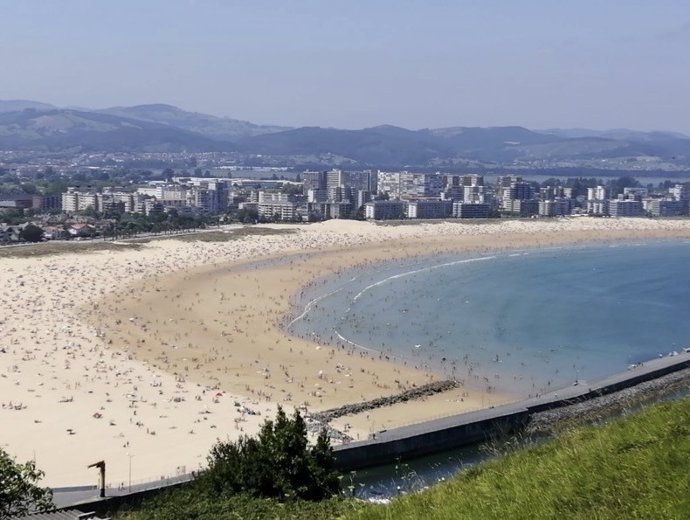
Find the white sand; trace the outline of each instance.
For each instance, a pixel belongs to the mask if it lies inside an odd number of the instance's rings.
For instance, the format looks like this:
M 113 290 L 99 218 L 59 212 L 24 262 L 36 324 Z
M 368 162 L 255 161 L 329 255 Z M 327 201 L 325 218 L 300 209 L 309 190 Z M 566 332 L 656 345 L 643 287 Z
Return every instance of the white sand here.
M 191 382 L 176 381 L 175 377 L 136 360 L 99 338 L 100 332 L 87 325 L 76 310 L 82 304 L 96 305 L 137 281 L 142 282 L 170 272 L 291 252 L 353 247 L 360 244 L 380 243 L 382 247 L 394 248 L 396 241 L 434 237 L 477 236 L 491 249 L 493 235 L 530 236 L 534 245 L 544 244 L 546 235 L 552 239 L 577 233 L 578 240 L 625 235 L 632 239 L 656 236 L 690 236 L 690 220 L 608 219 L 575 218 L 552 221 L 503 221 L 481 224 L 451 223 L 387 226 L 351 221 L 334 221 L 306 226 L 291 226 L 298 234 L 248 237 L 242 240 L 218 243 L 166 241 L 153 241 L 141 249 L 31 258 L 0 258 L 0 404 L 0 447 L 22 460 L 34 459 L 46 473 L 45 484 L 53 486 L 95 484 L 97 472 L 85 466 L 105 458 L 109 485 L 128 484 L 130 461 L 133 482 L 151 480 L 199 468 L 215 439 L 237 438 L 238 434 L 255 432 L 265 416 L 274 414 L 276 404 L 253 396 L 232 395 Z M 264 415 L 258 416 L 240 411 L 245 407 Z

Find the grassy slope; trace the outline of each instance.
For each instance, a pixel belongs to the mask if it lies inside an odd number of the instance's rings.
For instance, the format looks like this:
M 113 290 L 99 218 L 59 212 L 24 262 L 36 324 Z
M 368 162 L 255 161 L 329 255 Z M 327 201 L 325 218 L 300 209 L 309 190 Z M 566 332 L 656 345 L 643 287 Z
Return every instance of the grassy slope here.
M 557 440 L 535 448 L 518 451 L 464 472 L 454 479 L 417 494 L 401 497 L 386 506 L 364 504 L 348 500 L 334 500 L 317 504 L 280 505 L 273 502 L 236 497 L 227 499 L 205 498 L 201 492 L 189 489 L 167 494 L 132 513 L 118 515 L 117 520 L 165 520 L 188 518 L 201 520 L 252 519 L 272 519 L 276 518 L 366 520 L 389 519 L 588 519 L 690 519 L 690 398 L 677 402 L 654 406 L 638 414 L 602 427 L 583 427 L 562 435 Z
M 349 517 L 361 520 L 390 519 L 540 519 L 544 518 L 573 519 L 690 519 L 690 398 L 679 402 L 655 406 L 626 420 L 620 420 L 600 428 L 584 427 L 563 435 L 558 440 L 533 449 L 519 451 L 469 470 L 450 482 L 436 486 L 423 493 L 399 498 L 388 506 L 368 507 Z

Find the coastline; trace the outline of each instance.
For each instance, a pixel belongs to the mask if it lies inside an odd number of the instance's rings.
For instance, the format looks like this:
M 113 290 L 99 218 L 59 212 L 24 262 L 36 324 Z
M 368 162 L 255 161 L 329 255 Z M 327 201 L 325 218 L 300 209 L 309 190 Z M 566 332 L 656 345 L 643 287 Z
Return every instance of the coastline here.
M 606 240 L 690 237 L 690 221 L 607 220 L 573 219 L 553 222 L 500 222 L 490 226 L 452 223 L 394 227 L 345 222 L 295 227 L 296 235 L 252 237 L 233 243 L 184 244 L 178 241 L 151 242 L 138 251 L 107 252 L 40 259 L 9 259 L 2 277 L 6 290 L 2 296 L 11 317 L 2 323 L 7 353 L 0 356 L 2 402 L 26 405 L 21 410 L 1 410 L 3 423 L 12 425 L 0 439 L 3 448 L 25 460 L 35 457 L 39 467 L 47 472 L 46 485 L 81 484 L 95 481 L 95 475 L 84 466 L 101 458 L 108 459 L 110 484 L 127 482 L 128 462 L 135 466 L 133 481 L 170 473 L 183 465 L 187 472 L 200 466 L 214 439 L 255 432 L 264 418 L 247 411 L 270 414 L 278 403 L 298 405 L 308 400 L 311 411 L 392 394 L 433 380 L 435 375 L 380 359 L 340 351 L 285 336 L 279 325 L 290 310 L 291 299 L 305 284 L 343 270 L 387 260 L 443 252 L 551 246 Z M 462 401 L 452 392 L 334 421 L 335 426 L 351 425 L 350 432 L 365 437 L 370 431 L 481 408 L 487 396 L 478 391 Z M 232 349 L 232 356 L 221 359 L 226 349 Z M 258 259 L 262 269 L 251 268 Z

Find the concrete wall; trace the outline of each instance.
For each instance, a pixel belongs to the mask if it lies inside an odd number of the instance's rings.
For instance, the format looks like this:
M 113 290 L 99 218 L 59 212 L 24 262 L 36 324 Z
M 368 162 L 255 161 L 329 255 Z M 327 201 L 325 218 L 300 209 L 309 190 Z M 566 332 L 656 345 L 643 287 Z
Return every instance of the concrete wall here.
M 371 439 L 335 447 L 336 464 L 340 470 L 347 471 L 380 465 L 452 449 L 484 441 L 517 431 L 528 423 L 531 415 L 545 410 L 554 409 L 622 390 L 690 366 L 690 353 L 684 352 L 677 355 L 656 359 L 591 384 L 579 384 L 563 388 L 539 397 L 484 410 L 457 415 L 420 424 L 379 432 Z

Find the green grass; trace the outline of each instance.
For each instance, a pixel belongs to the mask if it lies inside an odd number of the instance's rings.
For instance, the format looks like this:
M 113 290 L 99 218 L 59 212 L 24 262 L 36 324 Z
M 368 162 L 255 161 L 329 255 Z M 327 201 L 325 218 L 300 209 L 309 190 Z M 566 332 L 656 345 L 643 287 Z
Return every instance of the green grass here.
M 346 518 L 354 520 L 404 519 L 602 519 L 690 519 L 690 398 L 679 402 L 655 406 L 624 420 L 619 420 L 602 427 L 582 427 L 561 435 L 555 440 L 538 447 L 518 451 L 463 472 L 456 478 L 417 494 L 401 497 L 386 506 L 369 506 Z
M 320 502 L 307 502 L 303 501 L 283 503 L 267 499 L 258 499 L 245 496 L 231 496 L 218 498 L 210 497 L 192 487 L 167 492 L 152 500 L 145 502 L 143 506 L 127 512 L 121 511 L 115 516 L 115 520 L 249 520 L 320 520 L 342 518 L 346 515 L 361 508 L 362 504 L 349 500 L 337 498 Z

